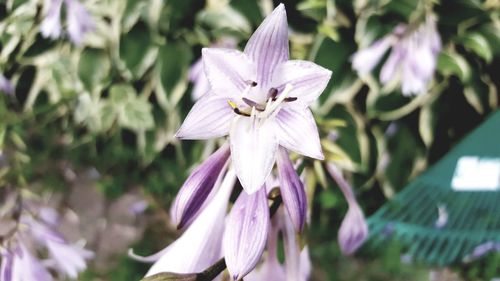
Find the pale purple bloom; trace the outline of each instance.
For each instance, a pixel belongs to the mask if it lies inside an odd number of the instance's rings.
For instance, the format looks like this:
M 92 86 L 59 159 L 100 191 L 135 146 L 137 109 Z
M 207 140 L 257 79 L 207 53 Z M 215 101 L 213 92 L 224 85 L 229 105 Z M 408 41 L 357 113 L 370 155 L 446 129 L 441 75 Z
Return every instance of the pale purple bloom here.
M 61 27 L 60 17 L 63 0 L 45 0 L 45 6 L 48 7 L 48 11 L 43 20 L 40 27 L 41 32 L 42 36 L 47 38 L 56 39 L 60 37 L 62 28 Z
M 2 237 L 0 248 L 1 260 L 0 280 L 11 281 L 33 281 L 31 280 L 49 281 L 53 280 L 52 273 L 58 273 L 58 277 L 65 277 L 71 279 L 77 279 L 78 273 L 86 269 L 86 260 L 93 257 L 93 253 L 78 245 L 68 243 L 60 233 L 54 229 L 59 226 L 59 218 L 54 209 L 40 205 L 30 200 L 25 200 L 21 202 L 16 200 L 18 205 L 12 208 L 19 208 L 20 215 L 15 218 L 16 222 L 14 228 L 10 229 L 7 236 Z M 38 252 L 49 253 L 42 262 L 37 255 Z
M 14 94 L 15 90 L 11 82 L 5 77 L 1 74 L 0 75 L 0 92 L 2 92 L 9 95 L 13 95 Z
M 475 247 L 471 253 L 464 258 L 465 261 L 468 262 L 478 259 L 492 252 L 500 252 L 500 241 L 489 241 L 484 243 L 483 243 Z
M 301 231 L 304 225 L 306 219 L 307 205 L 307 199 L 303 183 L 302 182 L 294 168 L 292 163 L 289 158 L 288 153 L 285 148 L 280 148 L 278 152 L 277 161 L 278 173 L 280 184 L 280 189 L 282 198 L 289 215 L 297 232 Z
M 340 227 L 338 235 L 339 245 L 341 250 L 344 255 L 351 255 L 359 249 L 367 238 L 369 233 L 368 227 L 363 213 L 355 198 L 354 194 L 351 187 L 347 181 L 346 181 L 338 167 L 337 167 L 332 163 L 327 163 L 327 169 L 329 173 L 339 186 L 348 203 L 348 211 Z
M 28 226 L 30 231 L 39 244 L 44 245 L 48 250 L 54 269 L 71 279 L 76 279 L 79 272 L 86 270 L 86 260 L 93 258 L 94 254 L 90 251 L 85 249 L 81 246 L 69 243 L 57 232 L 45 224 L 37 221 L 29 217 L 20 219 L 22 223 Z
M 5 281 L 31 281 L 35 280 L 40 281 L 52 281 L 53 279 L 49 272 L 44 266 L 41 261 L 34 257 L 21 240 L 13 238 L 11 241 L 11 247 L 2 250 L 1 257 L 0 276 L 0 280 Z
M 252 194 L 248 194 L 245 192 L 241 192 L 231 211 L 227 220 L 227 224 L 223 240 L 224 255 L 228 270 L 233 280 L 239 280 L 249 273 L 256 265 L 260 260 L 266 244 L 270 225 L 269 210 L 265 188 L 261 188 L 256 192 Z
M 173 243 L 161 251 L 149 257 L 140 257 L 136 255 L 130 250 L 129 254 L 131 257 L 144 262 L 155 262 L 148 272 L 146 276 L 150 276 L 162 272 L 187 273 L 201 272 L 210 266 L 222 257 L 221 246 L 222 237 L 225 225 L 224 222 L 228 201 L 236 178 L 233 171 L 229 169 L 217 193 L 199 215 L 179 238 Z
M 77 0 L 64 0 L 66 8 L 66 12 L 67 32 L 72 42 L 78 45 L 80 45 L 85 34 L 86 33 L 94 28 L 94 23 L 90 15 L 83 5 Z M 45 5 L 49 8 L 41 24 L 40 29 L 43 37 L 54 39 L 60 38 L 62 32 L 61 21 L 61 12 L 63 0 L 46 0 Z
M 198 213 L 211 192 L 217 180 L 219 179 L 224 167 L 225 167 L 230 155 L 229 145 L 225 144 L 214 153 L 192 172 L 179 191 L 171 208 L 171 213 L 173 222 L 178 228 L 182 228 L 192 220 Z
M 281 217 L 284 223 L 283 230 L 284 228 L 284 239 L 285 261 L 285 266 L 287 281 L 304 281 L 308 279 L 311 271 L 311 266 L 310 262 L 307 248 L 301 249 L 299 240 L 296 234 L 295 230 L 294 225 L 288 216 L 282 215 Z
M 436 18 L 433 16 L 428 16 L 424 22 L 415 28 L 402 24 L 398 25 L 392 33 L 377 41 L 368 48 L 360 50 L 353 55 L 352 66 L 360 75 L 364 75 L 372 71 L 381 59 L 388 49 L 392 47 L 391 53 L 382 67 L 380 74 L 380 81 L 385 85 L 396 79 L 400 82 L 402 93 L 406 95 L 425 93 L 428 84 L 432 78 L 436 67 L 438 53 L 441 51 L 441 40 L 436 25 Z
M 280 4 L 264 21 L 249 40 L 243 52 L 235 50 L 211 48 L 202 49 L 202 57 L 205 73 L 210 84 L 210 91 L 195 104 L 177 133 L 177 137 L 185 139 L 207 139 L 229 135 L 232 162 L 241 183 L 247 193 L 254 193 L 262 187 L 274 165 L 279 145 L 306 156 L 323 159 L 317 128 L 314 119 L 308 106 L 317 99 L 326 86 L 332 72 L 311 62 L 295 60 L 288 61 L 288 29 L 284 5 Z
M 445 205 L 439 205 L 437 206 L 438 210 L 438 218 L 435 222 L 435 227 L 437 228 L 441 228 L 445 227 L 448 222 L 448 214 L 447 209 Z
M 67 9 L 67 15 L 68 33 L 70 38 L 72 42 L 78 45 L 82 43 L 85 33 L 90 31 L 94 28 L 94 24 L 91 17 L 83 5 L 77 0 L 65 0 L 66 5 Z

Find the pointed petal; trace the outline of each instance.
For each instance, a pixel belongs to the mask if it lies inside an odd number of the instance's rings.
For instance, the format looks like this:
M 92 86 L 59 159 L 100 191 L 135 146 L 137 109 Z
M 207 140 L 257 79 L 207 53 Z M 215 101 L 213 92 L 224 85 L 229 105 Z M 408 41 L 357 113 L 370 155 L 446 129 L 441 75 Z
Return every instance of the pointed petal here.
M 361 247 L 368 236 L 368 227 L 364 217 L 363 213 L 357 204 L 350 205 L 347 213 L 343 221 L 339 230 L 338 237 L 340 248 L 343 255 L 350 255 L 354 253 Z
M 391 36 L 388 36 L 376 41 L 369 47 L 358 51 L 353 55 L 352 60 L 352 65 L 353 69 L 357 71 L 361 75 L 365 75 L 372 71 L 377 64 L 388 49 L 392 44 L 395 38 Z
M 85 34 L 90 31 L 94 28 L 94 23 L 90 15 L 86 9 L 79 1 L 75 0 L 65 0 L 66 5 L 67 9 L 67 13 L 68 33 L 71 40 L 74 44 L 79 45 L 82 43 Z
M 197 216 L 217 181 L 220 177 L 223 170 L 229 158 L 230 152 L 229 145 L 225 144 L 214 153 L 195 169 L 187 179 L 179 191 L 171 208 L 172 220 L 179 230 L 189 223 Z
M 325 89 L 331 77 L 332 73 L 331 71 L 311 62 L 299 60 L 292 60 L 284 63 L 277 67 L 275 72 L 273 73 L 272 84 L 280 93 L 288 83 L 293 86 L 293 87 L 289 94 L 290 97 L 295 97 L 305 105 L 308 105 L 315 101 Z
M 254 65 L 246 54 L 237 50 L 217 48 L 204 48 L 202 51 L 202 58 L 204 66 L 205 74 L 211 86 L 212 92 L 219 96 L 229 98 L 240 98 L 241 94 L 248 85 L 250 81 L 256 81 L 256 70 Z
M 232 109 L 227 103 L 227 99 L 219 97 L 211 93 L 206 94 L 197 101 L 187 116 L 182 125 L 176 134 L 176 137 L 182 139 L 207 139 L 225 136 L 228 134 L 232 119 L 235 115 Z
M 349 206 L 348 211 L 342 223 L 338 233 L 339 246 L 344 255 L 351 255 L 360 247 L 361 247 L 368 236 L 369 232 L 363 213 L 356 200 L 352 188 L 342 174 L 340 169 L 332 163 L 328 163 L 326 166 L 329 173 L 337 183 L 347 201 Z
M 403 58 L 404 56 L 404 52 L 398 45 L 394 46 L 388 58 L 384 64 L 381 70 L 380 75 L 380 81 L 384 84 L 386 84 L 390 82 L 395 75 L 397 70 L 400 66 L 400 62 Z
M 244 51 L 257 65 L 257 82 L 263 85 L 268 85 L 270 77 L 276 67 L 280 64 L 288 60 L 289 55 L 288 36 L 288 27 L 286 13 L 284 5 L 280 3 L 270 15 L 268 15 L 248 41 Z
M 149 270 L 146 277 L 163 272 L 186 273 L 193 273 L 203 271 L 222 257 L 221 249 L 222 237 L 224 230 L 224 222 L 228 201 L 236 178 L 231 168 L 227 173 L 217 193 L 211 202 L 207 206 L 186 230 L 183 235 L 165 249 L 161 251 L 162 255 L 154 265 Z
M 279 144 L 291 150 L 303 155 L 321 160 L 325 159 L 324 158 L 322 151 L 316 124 L 311 112 L 308 108 L 299 106 L 290 106 L 281 109 L 275 119 L 277 125 L 276 133 L 278 138 Z
M 261 188 L 260 190 L 250 195 L 243 190 L 235 203 L 229 215 L 223 241 L 224 254 L 228 270 L 233 280 L 240 280 L 254 268 L 260 259 L 266 244 L 270 224 L 269 211 L 265 188 Z
M 261 188 L 269 175 L 275 162 L 278 143 L 274 132 L 275 128 L 274 123 L 270 122 L 265 122 L 261 124 L 258 119 L 251 117 L 243 117 L 239 116 L 234 121 L 231 127 L 230 137 L 231 153 L 232 162 L 242 186 L 247 193 L 253 193 Z
M 307 209 L 307 199 L 303 184 L 295 170 L 292 163 L 289 158 L 288 153 L 285 148 L 280 148 L 277 157 L 277 163 L 281 195 L 289 216 L 295 228 L 296 233 L 302 231 L 305 222 Z

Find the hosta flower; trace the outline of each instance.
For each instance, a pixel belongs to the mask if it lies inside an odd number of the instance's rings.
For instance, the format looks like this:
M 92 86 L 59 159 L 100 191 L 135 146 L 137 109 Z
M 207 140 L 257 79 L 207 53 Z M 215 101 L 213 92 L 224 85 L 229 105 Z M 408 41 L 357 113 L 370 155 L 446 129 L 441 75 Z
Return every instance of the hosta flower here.
M 14 88 L 11 82 L 1 74 L 0 75 L 0 92 L 2 92 L 9 95 L 13 95 L 14 93 Z
M 93 29 L 94 23 L 91 17 L 83 5 L 77 0 L 64 0 L 66 7 L 66 12 L 67 30 L 70 40 L 77 45 L 81 44 L 85 33 Z M 40 29 L 43 37 L 54 39 L 60 38 L 62 32 L 61 23 L 61 12 L 63 0 L 46 0 L 44 5 L 49 8 L 41 24 Z
M 151 276 L 162 272 L 185 273 L 194 273 L 203 271 L 222 257 L 221 243 L 225 225 L 224 221 L 229 198 L 236 178 L 233 171 L 229 169 L 216 194 L 198 216 L 180 237 L 173 243 L 158 253 L 148 257 L 140 257 L 130 252 L 129 255 L 138 260 L 146 262 L 155 262 L 148 272 L 146 276 Z
M 53 209 L 25 199 L 21 202 L 13 191 L 8 196 L 3 206 L 8 206 L 2 213 L 6 218 L 0 218 L 0 230 L 5 227 L 4 222 L 14 219 L 15 223 L 9 227 L 7 232 L 3 231 L 0 243 L 0 261 L 1 265 L 0 280 L 4 281 L 51 281 L 55 279 L 53 275 L 57 274 L 58 279 L 76 279 L 81 271 L 86 270 L 86 260 L 93 258 L 93 253 L 76 244 L 69 243 L 56 229 L 59 225 L 59 218 L 57 212 Z M 39 257 L 37 253 L 43 253 L 43 260 Z
M 392 51 L 383 66 L 380 72 L 380 80 L 385 86 L 395 79 L 400 82 L 402 93 L 407 95 L 424 93 L 434 73 L 436 66 L 438 53 L 441 51 L 441 40 L 436 25 L 436 20 L 434 16 L 428 16 L 424 22 L 415 28 L 402 24 L 398 25 L 392 33 L 375 42 L 370 47 L 361 50 L 354 54 L 352 63 L 353 67 L 360 75 L 364 75 L 372 71 L 381 59 L 388 49 L 392 47 Z
M 185 139 L 207 139 L 229 135 L 232 164 L 245 191 L 250 194 L 255 192 L 261 188 L 269 175 L 274 165 L 278 148 L 282 146 L 303 155 L 319 159 L 323 159 L 317 128 L 314 119 L 308 106 L 315 101 L 325 88 L 332 72 L 311 62 L 296 60 L 289 60 L 288 29 L 284 5 L 280 4 L 264 21 L 249 40 L 243 52 L 235 50 L 212 48 L 203 48 L 202 55 L 204 69 L 210 85 L 210 91 L 195 104 L 177 133 L 177 137 Z
M 369 233 L 368 226 L 365 220 L 364 215 L 360 207 L 355 198 L 352 188 L 343 176 L 339 168 L 330 162 L 327 166 L 328 172 L 337 183 L 348 203 L 348 211 L 340 227 L 338 235 L 339 245 L 341 250 L 344 255 L 350 255 L 356 252 L 363 244 L 367 238 Z

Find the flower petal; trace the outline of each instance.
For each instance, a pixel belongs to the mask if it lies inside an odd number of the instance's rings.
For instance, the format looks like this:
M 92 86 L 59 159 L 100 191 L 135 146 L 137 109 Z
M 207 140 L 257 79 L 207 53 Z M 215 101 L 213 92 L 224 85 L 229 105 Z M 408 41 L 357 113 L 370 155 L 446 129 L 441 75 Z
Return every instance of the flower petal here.
M 221 249 L 222 237 L 224 230 L 224 222 L 227 206 L 236 178 L 233 171 L 229 169 L 217 193 L 214 198 L 179 238 L 173 243 L 161 251 L 161 256 L 148 272 L 146 277 L 163 272 L 186 273 L 193 273 L 203 271 L 222 257 Z M 154 258 L 158 258 L 158 255 L 153 255 Z
M 220 148 L 195 169 L 187 179 L 179 191 L 171 208 L 172 221 L 176 225 L 178 229 L 182 228 L 187 224 L 191 222 L 199 213 L 217 181 L 220 177 L 222 171 L 229 158 L 230 152 L 229 145 L 226 144 Z
M 316 124 L 311 112 L 308 108 L 297 106 L 289 106 L 281 109 L 275 119 L 276 127 L 276 133 L 278 138 L 279 144 L 302 155 L 322 160 L 324 159 L 322 151 Z
M 356 200 L 353 190 L 342 174 L 340 169 L 332 163 L 328 163 L 326 166 L 328 172 L 336 182 L 341 190 L 348 203 L 348 211 L 340 227 L 338 234 L 338 238 L 341 251 L 345 255 L 351 255 L 360 247 L 361 247 L 368 236 L 369 232 L 367 224 L 365 220 L 364 215 Z
M 278 173 L 280 184 L 281 195 L 286 208 L 296 232 L 300 232 L 303 228 L 306 219 L 307 205 L 307 199 L 303 184 L 296 172 L 289 158 L 288 153 L 285 148 L 280 148 L 278 152 L 277 161 Z
M 90 15 L 86 9 L 79 1 L 75 0 L 65 0 L 67 8 L 68 33 L 71 40 L 74 44 L 79 45 L 82 43 L 85 34 L 90 31 L 94 28 L 94 23 Z
M 377 64 L 388 49 L 393 43 L 395 39 L 393 36 L 387 36 L 383 38 L 374 42 L 370 47 L 360 50 L 355 53 L 352 58 L 352 67 L 361 75 L 365 75 L 369 73 Z
M 40 26 L 40 30 L 43 37 L 48 38 L 55 39 L 59 37 L 61 33 L 60 14 L 63 0 L 48 0 L 44 2 L 48 7 L 48 11 L 42 22 Z
M 202 58 L 206 76 L 211 86 L 212 92 L 219 96 L 229 98 L 240 98 L 243 92 L 250 82 L 256 80 L 256 71 L 253 63 L 247 56 L 246 54 L 237 50 L 217 48 L 204 48 L 202 51 Z
M 290 60 L 278 66 L 273 74 L 272 80 L 272 84 L 280 93 L 288 83 L 293 86 L 293 87 L 289 94 L 290 97 L 295 97 L 305 105 L 308 105 L 315 101 L 325 89 L 331 77 L 332 72 L 312 62 L 297 60 Z
M 234 121 L 231 127 L 230 135 L 231 157 L 232 161 L 241 184 L 247 193 L 253 193 L 261 188 L 264 183 L 271 172 L 275 161 L 278 144 L 274 131 L 275 127 L 273 122 L 266 122 L 262 123 L 259 119 L 252 117 L 244 117 L 238 116 Z
M 235 115 L 232 109 L 228 104 L 226 99 L 215 95 L 211 93 L 207 93 L 196 102 L 184 121 L 181 127 L 176 134 L 176 138 L 187 139 L 206 139 L 220 137 L 227 135 L 230 128 L 231 120 Z
M 267 86 L 275 68 L 280 64 L 288 60 L 289 56 L 288 35 L 288 27 L 286 13 L 284 5 L 280 3 L 270 15 L 268 15 L 251 37 L 247 43 L 244 52 L 257 64 L 257 82 Z
M 301 263 L 301 256 L 300 241 L 298 241 L 294 225 L 288 216 L 281 213 L 281 217 L 284 223 L 283 224 L 284 247 L 285 255 L 285 268 L 287 280 L 292 281 L 298 281 L 307 280 L 303 276 L 302 268 Z
M 264 250 L 266 243 L 270 224 L 269 211 L 265 188 L 261 188 L 260 190 L 250 195 L 243 190 L 235 203 L 227 220 L 227 224 L 223 240 L 224 255 L 229 273 L 233 280 L 240 280 L 254 268 L 260 259 Z
M 396 72 L 396 71 L 400 65 L 400 61 L 404 58 L 404 53 L 405 53 L 400 46 L 396 45 L 397 46 L 394 46 L 388 58 L 384 64 L 381 70 L 380 75 L 380 81 L 384 84 L 388 84 L 393 77 L 395 76 Z

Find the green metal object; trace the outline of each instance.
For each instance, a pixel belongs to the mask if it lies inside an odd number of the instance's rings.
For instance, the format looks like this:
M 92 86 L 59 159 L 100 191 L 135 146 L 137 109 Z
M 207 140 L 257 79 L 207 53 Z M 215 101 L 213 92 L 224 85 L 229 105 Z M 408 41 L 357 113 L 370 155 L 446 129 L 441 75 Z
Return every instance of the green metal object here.
M 368 219 L 370 230 L 370 237 L 365 245 L 368 249 L 385 245 L 390 239 L 395 239 L 409 250 L 407 252 L 413 261 L 422 262 L 430 265 L 443 266 L 459 263 L 479 245 L 489 241 L 500 242 L 500 190 L 484 191 L 457 191 L 452 188 L 452 181 L 458 160 L 465 156 L 476 156 L 480 159 L 500 160 L 500 110 L 490 115 L 488 119 L 458 144 L 443 158 L 412 182 Z M 444 207 L 448 216 L 447 223 L 440 227 L 436 225 L 439 215 L 438 206 Z

